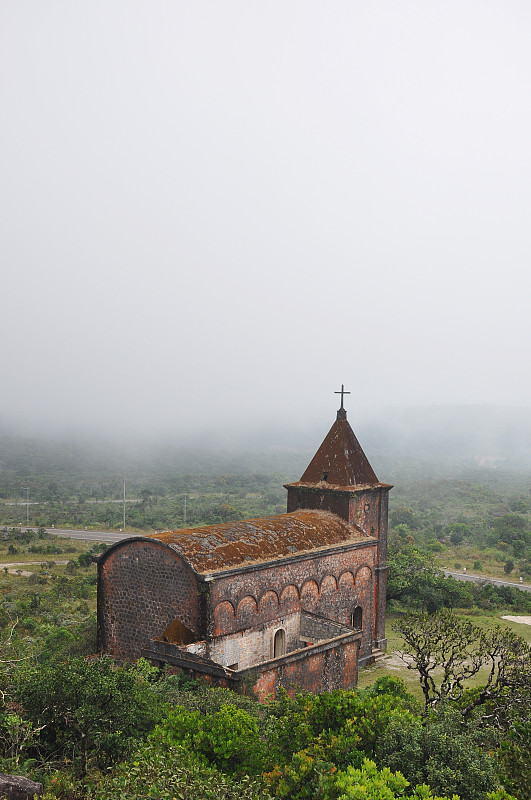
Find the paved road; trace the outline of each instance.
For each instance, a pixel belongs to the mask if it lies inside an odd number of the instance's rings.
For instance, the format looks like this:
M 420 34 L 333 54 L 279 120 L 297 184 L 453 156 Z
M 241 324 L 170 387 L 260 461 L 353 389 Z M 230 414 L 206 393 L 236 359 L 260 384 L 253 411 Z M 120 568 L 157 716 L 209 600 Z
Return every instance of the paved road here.
M 531 592 L 531 586 L 527 584 L 519 584 L 518 582 L 496 579 L 485 576 L 459 572 L 453 572 L 445 570 L 444 573 L 446 576 L 450 576 L 456 579 L 466 581 L 472 581 L 477 583 L 484 582 L 492 583 L 492 584 L 504 586 L 510 586 L 518 588 L 524 591 Z
M 48 528 L 48 533 L 63 537 L 80 540 L 93 541 L 99 541 L 107 543 L 114 543 L 130 537 L 139 535 L 139 534 L 119 532 L 99 531 L 86 531 L 62 529 L 55 529 Z
M 96 541 L 100 542 L 113 543 L 132 536 L 137 536 L 138 534 L 119 532 L 99 531 L 89 531 L 65 529 L 61 529 L 48 527 L 47 532 L 61 537 L 87 541 Z M 39 531 L 38 528 L 30 526 L 29 530 Z M 28 530 L 28 528 L 22 526 L 19 530 Z

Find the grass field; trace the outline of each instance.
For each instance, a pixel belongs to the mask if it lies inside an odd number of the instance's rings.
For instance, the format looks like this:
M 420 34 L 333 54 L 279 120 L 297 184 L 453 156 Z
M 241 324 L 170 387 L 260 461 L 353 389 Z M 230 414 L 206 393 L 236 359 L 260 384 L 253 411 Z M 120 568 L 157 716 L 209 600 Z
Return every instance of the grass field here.
M 401 637 L 394 631 L 392 625 L 397 615 L 388 615 L 386 622 L 386 632 L 388 643 L 386 654 L 373 665 L 359 671 L 358 682 L 359 688 L 364 688 L 373 684 L 379 677 L 388 676 L 401 678 L 405 683 L 409 691 L 421 701 L 423 697 L 416 670 L 408 669 L 407 665 L 401 660 L 396 651 L 402 647 Z M 492 629 L 499 625 L 508 627 L 516 634 L 531 644 L 531 625 L 509 621 L 501 618 L 505 615 L 514 615 L 514 612 L 503 610 L 489 613 L 482 612 L 474 615 L 466 615 L 475 625 L 483 629 Z M 481 671 L 467 684 L 471 687 L 480 685 L 486 681 L 487 669 Z

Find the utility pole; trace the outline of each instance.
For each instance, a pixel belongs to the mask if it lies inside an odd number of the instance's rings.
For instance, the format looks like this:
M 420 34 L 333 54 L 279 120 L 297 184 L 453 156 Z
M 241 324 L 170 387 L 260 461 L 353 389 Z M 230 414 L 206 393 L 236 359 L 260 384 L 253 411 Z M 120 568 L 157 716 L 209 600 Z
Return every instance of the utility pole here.
M 184 505 L 183 522 L 184 526 L 186 526 L 187 508 L 187 504 L 186 506 L 187 500 L 187 495 L 185 492 L 184 497 Z
M 26 500 L 26 523 L 27 529 L 29 526 L 29 493 L 30 487 L 20 487 L 24 490 L 25 490 L 27 495 Z
M 125 478 L 124 476 L 123 483 L 123 529 L 125 529 L 126 525 L 126 485 Z

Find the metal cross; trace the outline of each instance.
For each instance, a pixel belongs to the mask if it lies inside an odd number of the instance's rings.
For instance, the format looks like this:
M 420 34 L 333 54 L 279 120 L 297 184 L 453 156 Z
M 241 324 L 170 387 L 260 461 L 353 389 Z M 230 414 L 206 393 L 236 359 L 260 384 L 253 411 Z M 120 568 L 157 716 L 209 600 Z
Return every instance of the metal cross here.
M 343 409 L 344 411 L 343 402 L 343 398 L 344 394 L 350 394 L 350 392 L 344 390 L 344 386 L 342 383 L 341 390 L 342 391 L 337 391 L 333 393 L 340 394 L 341 394 L 341 403 L 340 410 Z

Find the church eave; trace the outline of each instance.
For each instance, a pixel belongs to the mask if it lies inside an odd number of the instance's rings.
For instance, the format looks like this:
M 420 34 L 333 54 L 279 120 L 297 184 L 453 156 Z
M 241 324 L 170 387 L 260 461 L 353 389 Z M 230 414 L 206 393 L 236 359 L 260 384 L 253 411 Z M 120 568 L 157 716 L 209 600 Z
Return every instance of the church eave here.
M 328 482 L 323 481 L 316 483 L 310 483 L 299 481 L 283 485 L 285 489 L 294 488 L 300 488 L 328 493 L 339 493 L 354 494 L 370 490 L 379 489 L 384 489 L 389 490 L 393 488 L 393 485 L 380 482 L 376 483 L 358 484 L 345 486 L 332 484 Z

